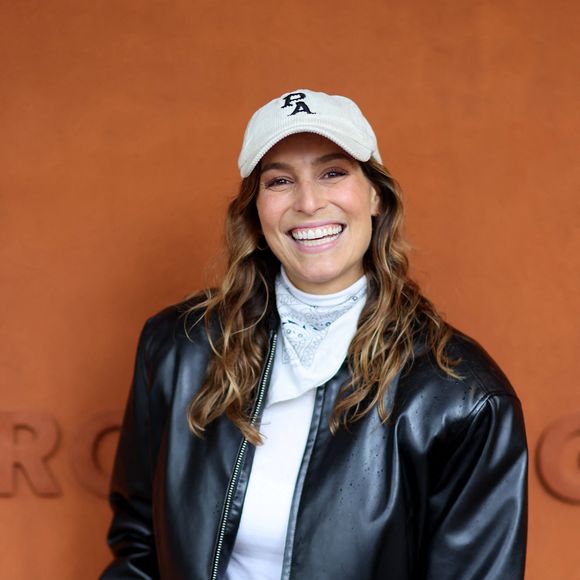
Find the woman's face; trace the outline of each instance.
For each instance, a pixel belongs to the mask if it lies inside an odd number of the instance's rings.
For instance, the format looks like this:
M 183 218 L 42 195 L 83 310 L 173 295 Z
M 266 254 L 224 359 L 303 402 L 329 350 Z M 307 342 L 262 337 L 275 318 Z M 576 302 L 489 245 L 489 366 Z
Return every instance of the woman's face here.
M 355 282 L 363 273 L 363 257 L 370 243 L 372 228 L 371 216 L 377 215 L 380 207 L 380 199 L 374 187 L 363 173 L 359 163 L 332 141 L 313 133 L 300 133 L 286 138 L 273 147 L 262 159 L 259 191 L 256 204 L 262 230 L 269 247 L 284 267 L 289 278 L 295 286 L 308 293 L 326 294 L 340 291 Z

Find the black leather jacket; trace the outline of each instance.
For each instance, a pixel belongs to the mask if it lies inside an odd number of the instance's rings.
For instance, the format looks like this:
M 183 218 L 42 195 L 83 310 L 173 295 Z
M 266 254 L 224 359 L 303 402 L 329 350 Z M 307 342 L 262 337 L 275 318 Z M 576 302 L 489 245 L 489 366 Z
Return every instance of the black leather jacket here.
M 461 382 L 443 375 L 429 355 L 417 356 L 411 368 L 398 377 L 390 391 L 391 420 L 382 425 L 376 412 L 332 436 L 327 423 L 339 388 L 349 378 L 345 364 L 331 380 L 317 390 L 311 426 L 296 485 L 288 528 L 282 578 L 296 580 L 523 579 L 526 537 L 527 450 L 520 402 L 502 372 L 477 343 L 457 332 L 450 344 L 450 356 L 462 358 L 457 370 L 464 377 Z M 204 375 L 210 351 L 202 323 L 186 338 L 178 309 L 172 306 L 148 321 L 140 338 L 135 374 L 120 439 L 110 497 L 114 513 L 108 541 L 116 558 L 102 575 L 102 579 L 159 578 L 174 580 L 205 580 L 222 577 L 233 546 L 253 458 L 253 448 L 225 417 L 211 424 L 203 441 L 191 435 L 186 420 L 188 406 Z M 277 337 L 272 331 L 270 349 L 257 394 L 255 414 L 260 415 Z

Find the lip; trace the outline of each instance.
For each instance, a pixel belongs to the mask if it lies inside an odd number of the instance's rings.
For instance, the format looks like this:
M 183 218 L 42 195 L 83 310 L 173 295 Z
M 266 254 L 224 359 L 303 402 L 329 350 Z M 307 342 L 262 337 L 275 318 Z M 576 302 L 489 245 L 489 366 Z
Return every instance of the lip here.
M 307 246 L 297 241 L 292 239 L 295 247 L 300 253 L 307 254 L 317 254 L 322 253 L 334 248 L 339 242 L 341 234 L 339 234 L 338 237 L 328 242 L 319 245 L 313 246 Z

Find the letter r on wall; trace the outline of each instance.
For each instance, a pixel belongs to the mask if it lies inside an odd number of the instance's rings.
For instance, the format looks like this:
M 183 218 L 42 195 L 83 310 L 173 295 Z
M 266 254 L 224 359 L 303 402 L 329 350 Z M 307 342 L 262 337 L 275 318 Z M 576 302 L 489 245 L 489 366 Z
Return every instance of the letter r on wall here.
M 47 461 L 57 448 L 59 440 L 59 432 L 58 427 L 53 417 L 47 413 L 28 411 L 0 412 L 0 495 L 11 496 L 16 493 L 16 468 L 22 470 L 35 494 L 41 496 L 61 496 L 61 490 L 56 480 L 48 468 Z M 31 433 L 32 437 L 22 438 L 23 430 Z

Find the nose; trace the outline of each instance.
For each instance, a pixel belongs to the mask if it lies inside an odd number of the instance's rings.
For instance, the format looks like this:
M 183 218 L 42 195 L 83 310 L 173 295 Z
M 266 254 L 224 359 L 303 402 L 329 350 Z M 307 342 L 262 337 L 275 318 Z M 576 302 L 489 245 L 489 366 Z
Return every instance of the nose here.
M 327 205 L 326 195 L 325 197 L 324 189 L 314 182 L 310 180 L 306 180 L 297 184 L 295 189 L 294 208 L 295 211 L 311 215 L 315 214 L 319 210 L 323 208 Z

